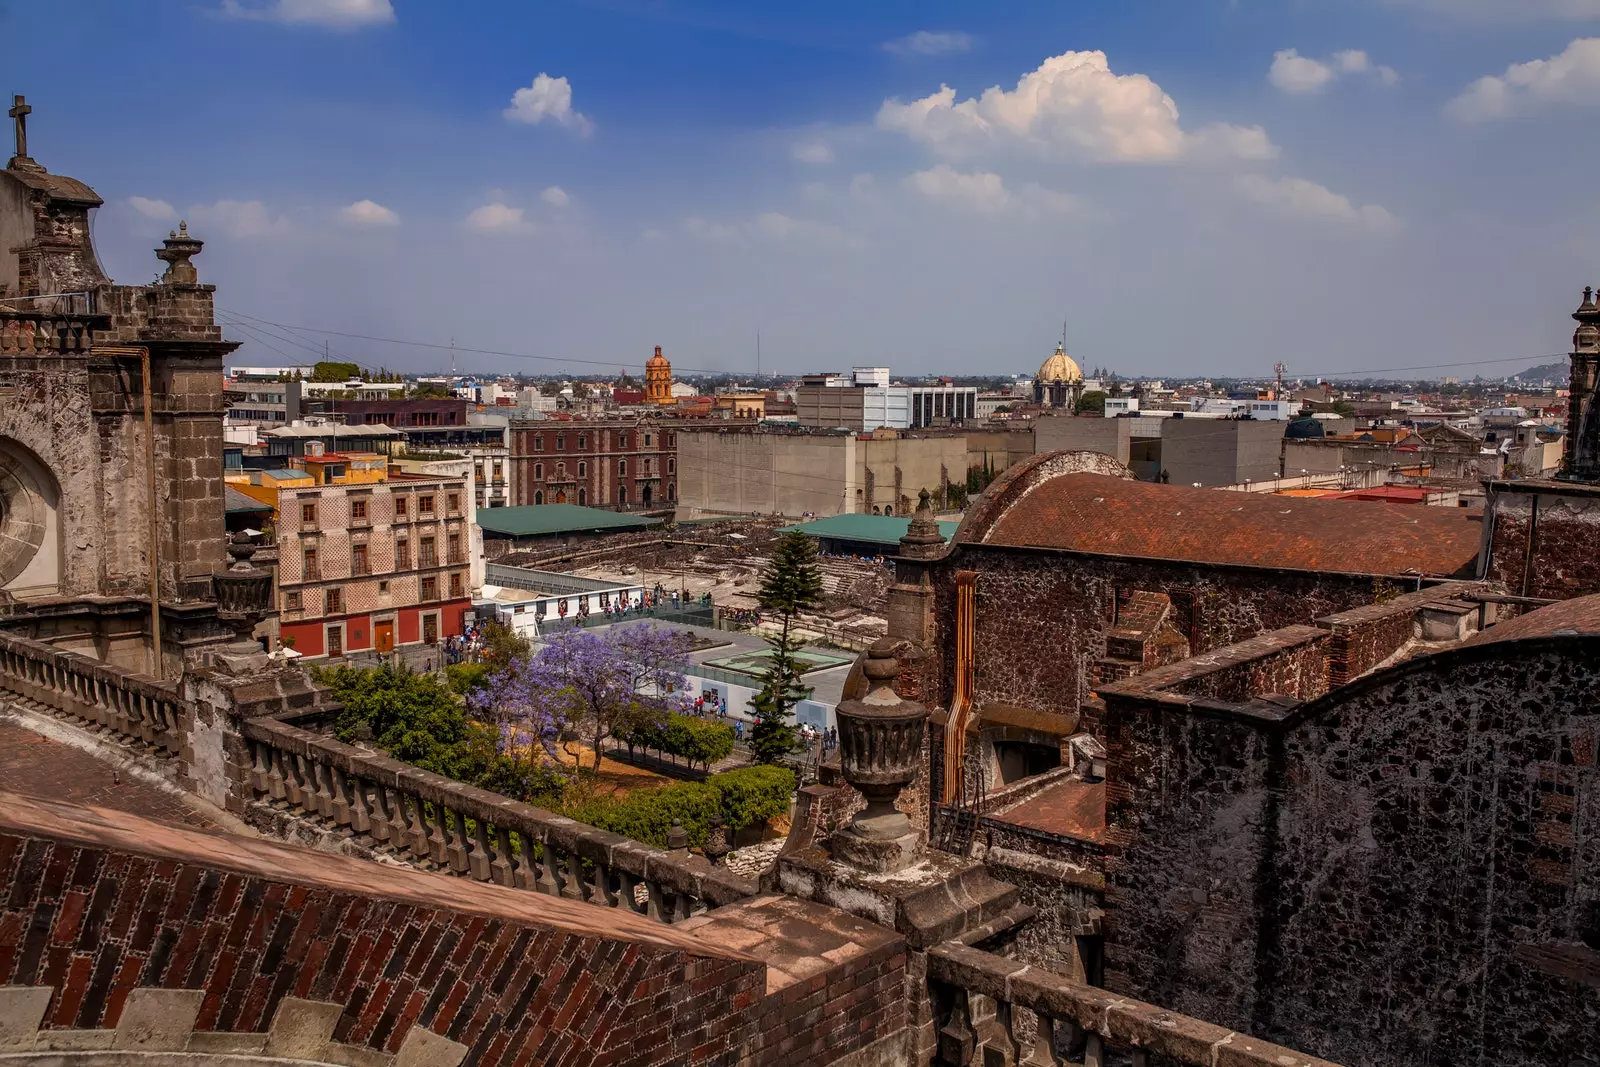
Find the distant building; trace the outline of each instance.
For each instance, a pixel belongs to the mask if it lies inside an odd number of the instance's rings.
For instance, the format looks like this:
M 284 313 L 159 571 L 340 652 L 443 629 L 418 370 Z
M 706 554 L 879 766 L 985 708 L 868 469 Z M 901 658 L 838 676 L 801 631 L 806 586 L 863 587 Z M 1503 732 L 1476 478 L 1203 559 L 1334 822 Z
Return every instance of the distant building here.
M 1074 410 L 1083 393 L 1084 377 L 1080 367 L 1065 351 L 1064 344 L 1058 344 L 1055 352 L 1041 366 L 1034 380 L 1033 391 L 1035 403 L 1053 408 Z
M 917 429 L 945 425 L 957 425 L 977 418 L 977 388 L 947 385 L 891 386 L 889 367 L 863 367 L 854 369 L 849 376 L 830 372 L 805 376 L 795 394 L 796 416 L 801 426 L 822 429 L 842 428 L 864 433 L 878 428 Z
M 224 401 L 227 406 L 224 418 L 225 429 L 244 424 L 250 424 L 264 430 L 290 424 L 301 417 L 302 382 L 291 377 L 283 380 L 236 377 L 224 382 Z
M 280 640 L 305 657 L 337 657 L 354 652 L 387 654 L 408 646 L 431 645 L 460 632 L 476 586 L 481 585 L 481 543 L 467 477 L 390 474 L 383 456 L 350 454 L 316 457 L 305 461 L 311 481 L 279 488 L 277 525 Z
M 587 507 L 642 508 L 669 506 L 677 500 L 676 428 L 651 418 L 624 418 L 608 420 L 512 419 L 509 467 L 511 505 L 570 504 Z

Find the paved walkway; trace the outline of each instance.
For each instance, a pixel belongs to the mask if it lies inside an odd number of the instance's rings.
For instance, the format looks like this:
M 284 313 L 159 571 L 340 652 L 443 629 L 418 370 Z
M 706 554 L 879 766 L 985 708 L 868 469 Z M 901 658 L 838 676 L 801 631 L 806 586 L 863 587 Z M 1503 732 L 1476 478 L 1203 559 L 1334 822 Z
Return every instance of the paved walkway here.
M 223 832 L 223 828 L 181 796 L 161 789 L 124 771 L 119 773 L 112 765 L 79 748 L 47 738 L 13 722 L 0 720 L 0 790 L 28 794 L 48 799 L 93 806 L 108 807 L 150 819 L 179 823 L 198 829 Z

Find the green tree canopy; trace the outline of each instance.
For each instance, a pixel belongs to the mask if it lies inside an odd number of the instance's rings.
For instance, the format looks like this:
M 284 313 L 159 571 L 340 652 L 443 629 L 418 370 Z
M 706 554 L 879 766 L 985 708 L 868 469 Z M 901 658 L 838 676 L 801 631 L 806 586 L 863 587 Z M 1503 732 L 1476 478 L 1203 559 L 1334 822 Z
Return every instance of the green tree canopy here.
M 319 361 L 314 365 L 310 381 L 321 383 L 341 382 L 361 377 L 361 369 L 359 365 L 353 362 Z
M 791 719 L 794 706 L 808 697 L 812 691 L 801 683 L 801 673 L 795 654 L 801 646 L 792 629 L 798 613 L 815 608 L 822 598 L 822 582 L 814 539 L 795 531 L 784 536 L 777 545 L 757 597 L 763 610 L 777 615 L 780 627 L 778 634 L 766 637 L 771 650 L 760 691 L 750 702 L 757 722 L 751 734 L 750 748 L 758 763 L 771 764 L 786 758 L 797 745 L 796 728 Z
M 1090 413 L 1104 415 L 1106 395 L 1103 391 L 1092 390 L 1081 394 L 1075 406 L 1075 412 L 1079 414 Z

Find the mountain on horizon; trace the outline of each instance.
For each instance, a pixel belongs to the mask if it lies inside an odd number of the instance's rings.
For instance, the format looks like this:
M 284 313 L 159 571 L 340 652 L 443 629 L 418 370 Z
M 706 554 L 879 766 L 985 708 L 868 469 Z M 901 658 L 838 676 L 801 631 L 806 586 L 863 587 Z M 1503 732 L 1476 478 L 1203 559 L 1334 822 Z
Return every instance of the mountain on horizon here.
M 1570 375 L 1570 364 L 1563 361 L 1537 365 L 1516 374 L 1515 377 L 1530 381 L 1537 381 L 1548 380 L 1559 382 L 1567 380 Z

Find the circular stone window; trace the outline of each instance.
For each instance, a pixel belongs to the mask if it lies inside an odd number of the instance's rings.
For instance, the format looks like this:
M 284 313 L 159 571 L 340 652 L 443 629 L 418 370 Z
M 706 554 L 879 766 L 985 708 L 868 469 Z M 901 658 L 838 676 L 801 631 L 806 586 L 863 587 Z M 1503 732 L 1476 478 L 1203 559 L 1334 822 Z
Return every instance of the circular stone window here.
M 6 586 L 23 573 L 38 553 L 43 544 L 47 528 L 47 515 L 51 505 L 35 472 L 35 465 L 0 442 L 0 587 Z

